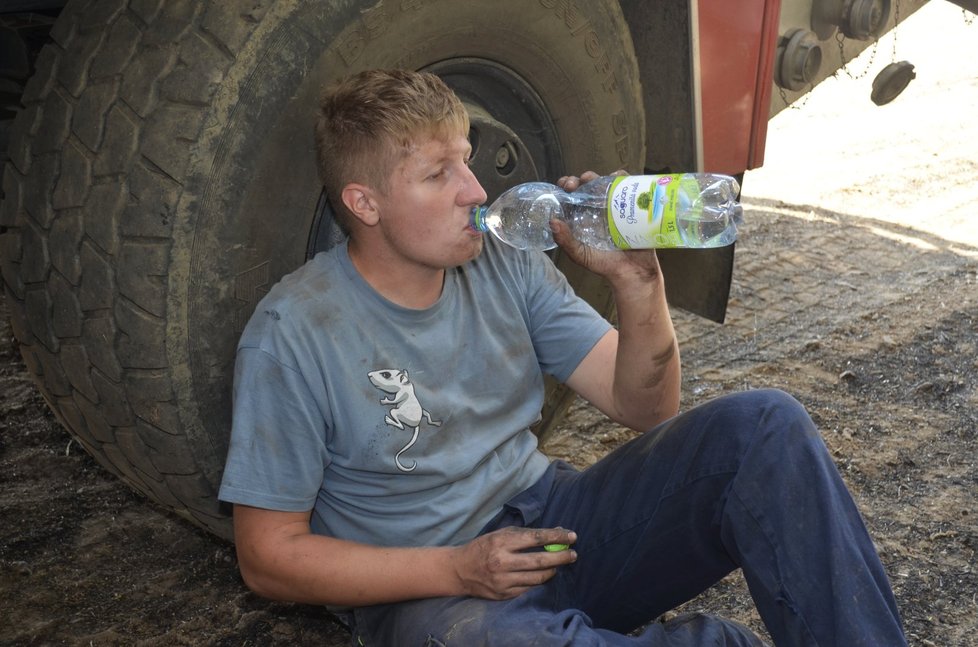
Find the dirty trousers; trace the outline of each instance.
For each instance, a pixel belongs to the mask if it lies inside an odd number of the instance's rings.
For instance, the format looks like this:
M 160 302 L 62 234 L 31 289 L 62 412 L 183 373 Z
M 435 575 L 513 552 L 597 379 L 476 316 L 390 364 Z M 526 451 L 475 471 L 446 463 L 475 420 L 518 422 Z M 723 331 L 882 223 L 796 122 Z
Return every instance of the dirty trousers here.
M 759 612 L 776 645 L 858 646 L 894 647 L 906 644 L 893 594 L 864 524 L 810 417 L 796 400 L 777 390 L 755 390 L 722 397 L 682 414 L 626 444 L 582 472 L 557 461 L 542 480 L 510 501 L 485 532 L 507 526 L 564 527 L 577 532 L 577 562 L 561 568 L 553 579 L 510 601 L 491 601 L 475 598 L 437 598 L 356 609 L 353 615 L 354 643 L 368 646 L 422 645 L 523 647 L 534 645 L 764 645 L 742 625 L 705 614 L 683 615 L 668 622 L 648 622 L 697 595 L 737 568 L 741 568 Z

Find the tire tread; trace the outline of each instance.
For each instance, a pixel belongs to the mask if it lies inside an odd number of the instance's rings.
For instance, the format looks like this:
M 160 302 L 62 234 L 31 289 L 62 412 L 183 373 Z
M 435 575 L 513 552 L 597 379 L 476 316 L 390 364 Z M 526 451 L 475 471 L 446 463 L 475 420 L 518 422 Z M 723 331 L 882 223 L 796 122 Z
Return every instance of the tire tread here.
M 226 537 L 230 529 L 214 498 L 216 484 L 205 479 L 181 420 L 166 352 L 167 284 L 174 227 L 184 178 L 208 110 L 236 55 L 267 11 L 267 2 L 242 1 L 202 3 L 152 0 L 74 0 L 67 5 L 51 33 L 53 42 L 38 55 L 36 75 L 27 84 L 9 148 L 11 157 L 2 182 L 7 196 L 0 208 L 0 266 L 12 315 L 12 326 L 27 364 L 63 425 L 105 466 L 154 499 Z

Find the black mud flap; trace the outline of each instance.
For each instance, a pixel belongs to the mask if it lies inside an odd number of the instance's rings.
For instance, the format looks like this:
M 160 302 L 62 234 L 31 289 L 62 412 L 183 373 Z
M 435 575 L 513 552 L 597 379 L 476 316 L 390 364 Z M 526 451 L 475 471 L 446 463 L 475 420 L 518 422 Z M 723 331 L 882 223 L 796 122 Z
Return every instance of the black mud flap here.
M 667 299 L 672 307 L 677 307 L 719 323 L 724 322 L 732 279 L 734 252 L 734 244 L 725 247 L 709 249 L 670 249 L 657 251 L 666 286 Z

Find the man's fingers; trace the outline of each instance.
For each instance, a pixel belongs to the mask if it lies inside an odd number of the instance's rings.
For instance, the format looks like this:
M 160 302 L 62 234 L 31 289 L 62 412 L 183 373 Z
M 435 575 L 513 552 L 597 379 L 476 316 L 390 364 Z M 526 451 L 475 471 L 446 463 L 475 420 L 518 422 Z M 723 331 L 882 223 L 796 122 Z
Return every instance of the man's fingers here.
M 505 573 L 529 573 L 551 571 L 557 567 L 571 563 L 576 560 L 577 555 L 570 547 L 576 540 L 576 533 L 562 529 L 539 529 L 509 528 L 499 532 L 499 536 L 494 539 L 499 542 L 496 547 L 494 571 Z M 549 551 L 544 548 L 548 546 L 568 546 L 567 550 Z M 545 578 L 552 577 L 552 573 Z
M 550 544 L 573 544 L 577 539 L 577 535 L 572 531 L 561 528 L 526 528 L 510 527 L 499 531 L 499 537 L 508 543 L 511 548 L 518 551 L 533 548 L 540 548 Z
M 580 186 L 580 179 L 576 176 L 563 176 L 557 180 L 557 185 L 564 189 L 566 191 L 574 191 Z
M 570 175 L 561 177 L 557 180 L 557 184 L 566 191 L 573 191 L 580 187 L 580 186 L 600 177 L 600 175 L 593 171 L 585 171 L 579 176 Z
M 457 554 L 459 558 L 456 571 L 463 586 L 468 594 L 493 599 L 507 599 L 551 579 L 560 567 L 574 562 L 577 558 L 576 552 L 570 547 L 577 539 L 576 533 L 562 528 L 529 528 L 509 527 L 485 534 L 460 548 Z M 545 550 L 546 545 L 567 545 L 567 549 L 555 551 Z

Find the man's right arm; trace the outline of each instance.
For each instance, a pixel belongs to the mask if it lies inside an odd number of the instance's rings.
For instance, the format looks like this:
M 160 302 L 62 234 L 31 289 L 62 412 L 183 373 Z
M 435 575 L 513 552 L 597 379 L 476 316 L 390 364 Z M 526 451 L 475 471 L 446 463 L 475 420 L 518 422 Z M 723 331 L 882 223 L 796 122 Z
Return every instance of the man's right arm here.
M 536 529 L 508 528 L 483 535 L 462 546 L 401 548 L 371 546 L 310 533 L 309 513 L 276 511 L 235 504 L 234 509 L 234 529 L 240 570 L 247 585 L 258 594 L 270 598 L 305 603 L 341 606 L 360 606 L 431 597 L 465 595 L 494 599 L 508 599 L 550 579 L 559 566 L 573 562 L 577 556 L 572 550 L 553 552 L 534 550 L 547 544 L 572 544 L 576 538 L 573 532 L 562 529 Z

